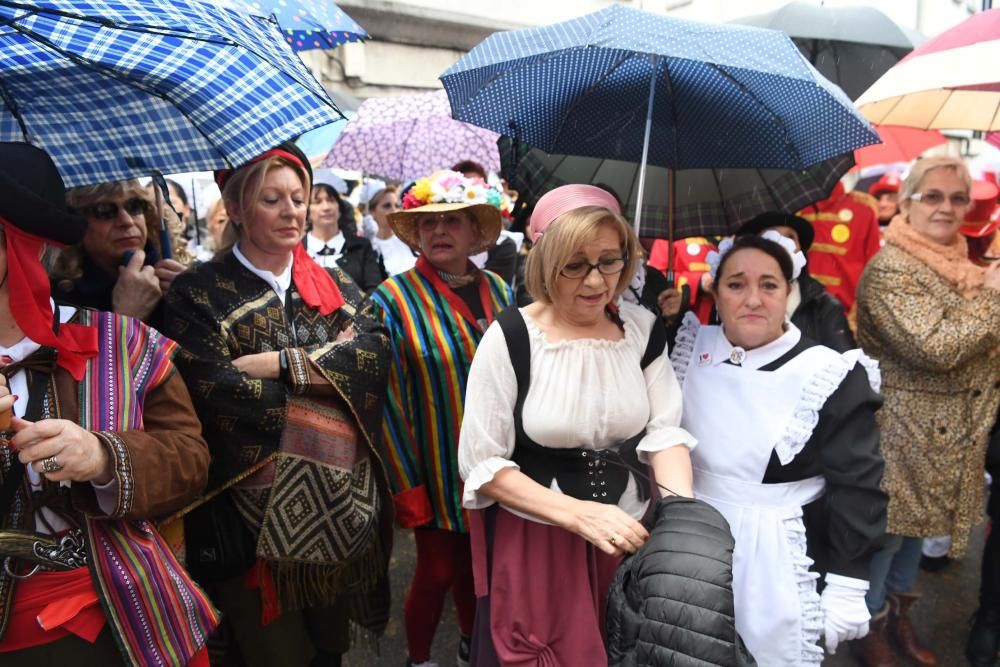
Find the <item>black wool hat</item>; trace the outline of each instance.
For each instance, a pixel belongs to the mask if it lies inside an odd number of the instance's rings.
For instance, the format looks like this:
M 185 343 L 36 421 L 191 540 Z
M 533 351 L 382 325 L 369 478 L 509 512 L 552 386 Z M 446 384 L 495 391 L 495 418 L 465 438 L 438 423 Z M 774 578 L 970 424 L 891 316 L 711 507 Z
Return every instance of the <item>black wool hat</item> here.
M 774 211 L 761 214 L 740 226 L 735 235 L 736 237 L 760 233 L 765 230 L 780 226 L 786 226 L 792 228 L 798 236 L 800 248 L 803 253 L 807 252 L 813 243 L 815 236 L 815 232 L 811 224 L 803 218 L 792 214 Z
M 0 142 L 0 216 L 26 233 L 64 245 L 72 245 L 82 240 L 87 228 L 86 218 L 70 211 L 66 203 L 64 183 L 52 160 L 44 150 L 25 143 Z

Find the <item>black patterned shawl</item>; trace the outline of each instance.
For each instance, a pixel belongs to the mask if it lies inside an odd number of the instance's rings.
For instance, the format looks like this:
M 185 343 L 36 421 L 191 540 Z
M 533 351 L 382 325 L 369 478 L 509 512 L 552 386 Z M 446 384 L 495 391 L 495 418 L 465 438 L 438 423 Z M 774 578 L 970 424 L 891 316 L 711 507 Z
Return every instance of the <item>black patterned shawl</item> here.
M 388 495 L 385 472 L 377 453 L 386 383 L 388 342 L 382 326 L 360 310 L 363 298 L 359 289 L 341 269 L 329 269 L 347 303 L 328 317 L 304 303 L 292 284 L 284 306 L 269 285 L 242 265 L 231 252 L 178 276 L 166 298 L 165 333 L 183 346 L 175 361 L 188 387 L 212 455 L 207 495 L 244 477 L 277 450 L 285 424 L 286 409 L 290 394 L 305 394 L 334 402 L 346 414 L 350 414 L 370 453 L 383 498 L 379 560 L 387 559 L 391 548 L 391 500 Z M 326 382 L 311 384 L 296 372 L 294 382 L 250 378 L 231 363 L 239 356 L 288 348 L 293 367 L 302 361 L 321 373 Z M 247 501 L 245 494 L 228 491 L 210 500 L 209 506 L 235 501 L 247 529 L 256 541 L 264 508 Z M 199 564 L 191 561 L 191 539 L 200 540 L 188 521 L 189 567 L 199 577 Z M 337 334 L 352 323 L 356 334 L 352 341 L 336 342 Z M 218 562 L 220 572 L 234 573 L 233 568 L 248 564 L 237 559 L 230 563 Z M 207 560 L 225 560 L 230 556 L 223 552 Z M 362 626 L 380 625 L 384 619 L 378 618 Z M 207 526 L 207 533 L 218 532 L 218 525 Z M 190 516 L 207 512 L 201 507 Z

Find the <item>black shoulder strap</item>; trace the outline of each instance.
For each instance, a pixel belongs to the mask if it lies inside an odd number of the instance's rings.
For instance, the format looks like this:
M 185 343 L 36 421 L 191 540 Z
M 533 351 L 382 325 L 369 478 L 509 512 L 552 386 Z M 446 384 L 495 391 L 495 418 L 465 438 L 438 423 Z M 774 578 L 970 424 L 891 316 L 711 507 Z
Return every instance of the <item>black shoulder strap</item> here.
M 657 358 L 662 355 L 666 347 L 668 336 L 665 324 L 661 318 L 657 317 L 649 336 L 646 348 L 643 355 L 640 365 L 643 371 Z
M 503 310 L 496 318 L 504 334 L 508 351 L 517 382 L 517 399 L 514 412 L 516 421 L 520 424 L 520 416 L 530 383 L 530 341 L 526 324 L 519 310 L 515 305 Z

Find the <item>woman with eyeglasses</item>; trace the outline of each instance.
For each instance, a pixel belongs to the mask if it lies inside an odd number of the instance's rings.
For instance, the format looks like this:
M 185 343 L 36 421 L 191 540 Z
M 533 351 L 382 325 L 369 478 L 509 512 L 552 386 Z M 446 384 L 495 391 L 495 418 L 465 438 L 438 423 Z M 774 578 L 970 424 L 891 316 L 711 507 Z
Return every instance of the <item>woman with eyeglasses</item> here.
M 186 269 L 185 263 L 191 260 L 181 236 L 184 228 L 178 219 L 167 211 L 172 242 L 173 259 L 164 259 L 159 236 L 159 221 L 147 190 L 135 179 L 72 188 L 67 191 L 67 204 L 87 219 L 86 234 L 81 242 L 64 250 L 58 258 L 51 274 L 53 296 L 56 301 L 135 317 L 158 329 L 162 328 L 162 299 L 175 277 Z
M 498 191 L 453 171 L 441 171 L 417 181 L 404 198 L 403 210 L 388 214 L 387 221 L 394 235 L 419 254 L 414 267 L 386 280 L 371 295 L 375 311 L 388 329 L 392 352 L 383 430 L 383 444 L 399 525 L 414 530 L 417 554 L 416 568 L 404 606 L 404 625 L 408 648 L 408 666 L 430 665 L 431 646 L 449 589 L 454 599 L 461 634 L 457 662 L 467 666 L 475 609 L 468 518 L 461 505 L 461 484 L 456 457 L 469 368 L 481 338 L 498 313 L 514 302 L 510 287 L 495 273 L 477 268 L 469 258 L 494 244 L 502 229 Z
M 527 307 L 505 311 L 484 336 L 469 374 L 458 462 L 464 482 L 463 506 L 476 517 L 473 550 L 478 595 L 473 664 L 607 665 L 604 638 L 604 610 L 611 582 L 622 557 L 641 548 L 649 534 L 640 522 L 649 504 L 649 482 L 631 473 L 649 468 L 656 481 L 678 495 L 692 495 L 690 452 L 696 441 L 681 427 L 681 394 L 666 352 L 666 335 L 655 315 L 640 306 L 619 300 L 640 262 L 637 239 L 610 192 L 591 185 L 567 185 L 540 197 L 529 222 L 533 244 L 525 268 L 525 285 L 535 301 Z
M 862 659 L 868 665 L 898 665 L 884 628 L 902 656 L 918 665 L 938 665 L 937 656 L 919 641 L 907 613 L 917 598 L 912 589 L 918 571 L 923 536 L 951 535 L 950 557 L 961 557 L 967 549 L 970 530 L 982 519 L 985 451 L 1000 400 L 1000 262 L 982 268 L 967 259 L 967 242 L 960 232 L 970 201 L 971 178 L 963 161 L 948 156 L 919 160 L 900 187 L 900 213 L 885 230 L 885 246 L 868 265 L 860 283 L 858 301 L 858 335 L 861 346 L 882 363 L 884 405 L 879 414 L 886 471 L 882 486 L 889 495 L 887 542 L 872 562 L 867 603 L 873 617 L 872 632 L 861 644 Z

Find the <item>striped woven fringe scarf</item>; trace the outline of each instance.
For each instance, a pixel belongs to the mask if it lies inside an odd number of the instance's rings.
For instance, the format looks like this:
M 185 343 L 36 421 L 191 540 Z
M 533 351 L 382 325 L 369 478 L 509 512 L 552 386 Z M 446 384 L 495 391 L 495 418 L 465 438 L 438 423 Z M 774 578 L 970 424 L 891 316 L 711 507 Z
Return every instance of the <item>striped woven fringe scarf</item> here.
M 200 649 L 219 622 L 219 616 L 207 597 L 182 568 L 166 543 L 149 521 L 89 520 L 90 545 L 103 605 L 108 618 L 120 631 L 131 664 L 185 667 Z M 96 326 L 99 333 L 99 355 L 90 361 L 80 389 L 80 418 L 82 427 L 94 431 L 123 431 L 141 429 L 143 401 L 147 393 L 168 379 L 173 369 L 171 359 L 177 344 L 132 319 L 105 312 L 81 311 L 83 323 Z

